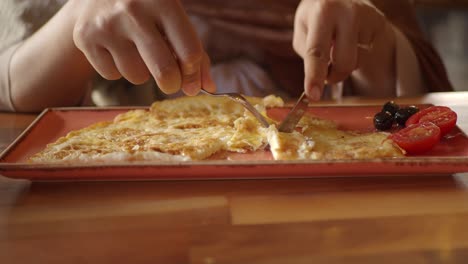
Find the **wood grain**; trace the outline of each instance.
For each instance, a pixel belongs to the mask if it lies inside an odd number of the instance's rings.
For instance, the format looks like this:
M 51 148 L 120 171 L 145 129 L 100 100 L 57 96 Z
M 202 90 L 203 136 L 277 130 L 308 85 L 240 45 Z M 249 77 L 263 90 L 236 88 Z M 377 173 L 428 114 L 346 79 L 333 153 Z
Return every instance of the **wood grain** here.
M 0 176 L 0 262 L 9 264 L 38 263 L 199 263 L 207 264 L 222 263 L 244 264 L 309 263 L 412 263 L 468 263 L 468 174 L 440 176 L 417 176 L 411 175 L 376 177 L 343 177 L 303 179 L 200 181 L 36 182 L 8 179 Z M 414 98 L 399 98 L 398 103 L 429 103 L 452 106 L 459 115 L 459 125 L 468 131 L 468 92 L 435 94 Z M 0 114 L 0 143 L 6 146 L 34 119 L 35 115 Z M 347 97 L 341 104 L 381 103 L 387 100 L 369 100 Z M 326 104 L 337 102 L 320 102 Z

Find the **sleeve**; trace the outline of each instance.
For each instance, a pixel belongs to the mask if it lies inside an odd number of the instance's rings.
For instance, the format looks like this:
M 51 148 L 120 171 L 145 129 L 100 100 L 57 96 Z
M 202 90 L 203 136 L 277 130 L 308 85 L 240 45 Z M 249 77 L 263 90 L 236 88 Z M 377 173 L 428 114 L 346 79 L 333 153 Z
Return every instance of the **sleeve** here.
M 398 62 L 398 59 L 410 59 L 414 55 L 416 58 L 419 66 L 419 70 L 421 74 L 422 84 L 426 92 L 435 92 L 452 91 L 453 89 L 448 77 L 445 67 L 439 55 L 432 45 L 425 37 L 418 23 L 414 8 L 408 0 L 395 0 L 391 1 L 383 0 L 372 0 L 371 2 L 380 10 L 384 13 L 387 18 L 394 26 L 397 39 L 397 74 L 403 74 L 408 67 L 404 67 L 405 63 Z M 409 78 L 407 72 L 404 78 Z M 404 57 L 405 54 L 411 57 Z M 413 50 L 408 50 L 409 46 Z
M 23 42 L 45 23 L 59 10 L 66 0 L 30 1 L 6 0 L 1 0 L 0 3 L 0 88 L 0 111 L 15 111 L 11 98 L 10 67 L 12 57 Z
M 14 111 L 14 107 L 11 100 L 10 87 L 10 82 L 9 69 L 12 56 L 21 44 L 22 40 L 28 33 L 28 28 L 26 23 L 21 19 L 24 12 L 24 7 L 26 4 L 22 5 L 15 1 L 9 0 L 0 1 L 0 15 L 2 23 L 0 23 L 0 111 Z
M 11 46 L 0 53 L 0 111 L 15 111 L 11 98 L 10 89 L 10 81 L 9 70 L 12 56 L 21 44 L 21 42 Z

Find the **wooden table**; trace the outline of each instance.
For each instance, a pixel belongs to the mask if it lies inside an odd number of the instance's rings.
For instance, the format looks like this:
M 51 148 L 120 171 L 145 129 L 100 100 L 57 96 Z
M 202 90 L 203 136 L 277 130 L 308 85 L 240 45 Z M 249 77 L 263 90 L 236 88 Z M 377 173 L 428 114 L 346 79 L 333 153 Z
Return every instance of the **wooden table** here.
M 209 264 L 220 263 L 349 263 L 468 263 L 468 174 L 446 176 L 348 177 L 284 180 L 175 181 L 155 182 L 33 182 L 0 178 L 0 263 L 6 263 L 199 263 Z M 468 132 L 468 92 L 432 94 L 419 98 L 402 99 L 397 102 L 430 103 L 452 106 L 459 114 L 459 125 Z M 0 145 L 3 149 L 31 122 L 34 116 L 2 113 L 0 117 Z M 340 103 L 380 103 L 384 101 L 349 98 Z

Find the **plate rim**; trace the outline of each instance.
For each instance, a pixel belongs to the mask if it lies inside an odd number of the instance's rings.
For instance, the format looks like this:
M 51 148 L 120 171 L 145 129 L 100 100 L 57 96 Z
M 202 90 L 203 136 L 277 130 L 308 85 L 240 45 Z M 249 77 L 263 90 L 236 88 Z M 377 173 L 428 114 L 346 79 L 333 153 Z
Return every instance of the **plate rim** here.
M 371 159 L 346 159 L 324 160 L 208 160 L 174 161 L 154 162 L 150 161 L 142 162 L 120 162 L 83 164 L 62 164 L 50 163 L 32 164 L 23 162 L 19 163 L 15 162 L 4 162 L 5 158 L 38 124 L 48 113 L 54 112 L 113 111 L 119 110 L 119 111 L 143 109 L 149 109 L 149 107 L 143 106 L 109 106 L 105 107 L 90 106 L 86 107 L 53 107 L 44 109 L 0 154 L 0 172 L 16 171 L 47 170 L 71 170 L 109 168 L 114 169 L 122 168 L 173 167 L 214 166 L 280 166 L 289 165 L 294 166 L 299 165 L 303 166 L 345 164 L 382 164 L 391 165 L 414 166 L 414 165 L 423 166 L 445 164 L 450 166 L 465 167 L 465 171 L 459 172 L 468 172 L 468 156 L 430 156 L 422 157 L 418 156 L 414 157 L 385 158 Z M 357 104 L 311 104 L 308 108 L 348 108 L 371 107 L 381 106 L 381 104 L 373 103 Z M 431 106 L 431 103 L 419 103 L 413 105 L 424 106 Z M 291 108 L 290 104 L 280 107 L 271 107 L 274 108 Z M 457 126 L 457 128 L 466 136 L 466 132 Z

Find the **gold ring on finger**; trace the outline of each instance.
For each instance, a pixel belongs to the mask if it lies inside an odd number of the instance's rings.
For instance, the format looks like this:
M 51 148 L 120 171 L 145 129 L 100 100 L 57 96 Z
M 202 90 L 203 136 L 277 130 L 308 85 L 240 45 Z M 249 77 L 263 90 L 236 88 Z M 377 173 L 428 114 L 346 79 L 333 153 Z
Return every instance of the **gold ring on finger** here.
M 368 44 L 364 44 L 358 43 L 357 46 L 359 48 L 367 51 L 371 51 L 373 48 L 373 44 L 372 42 Z

